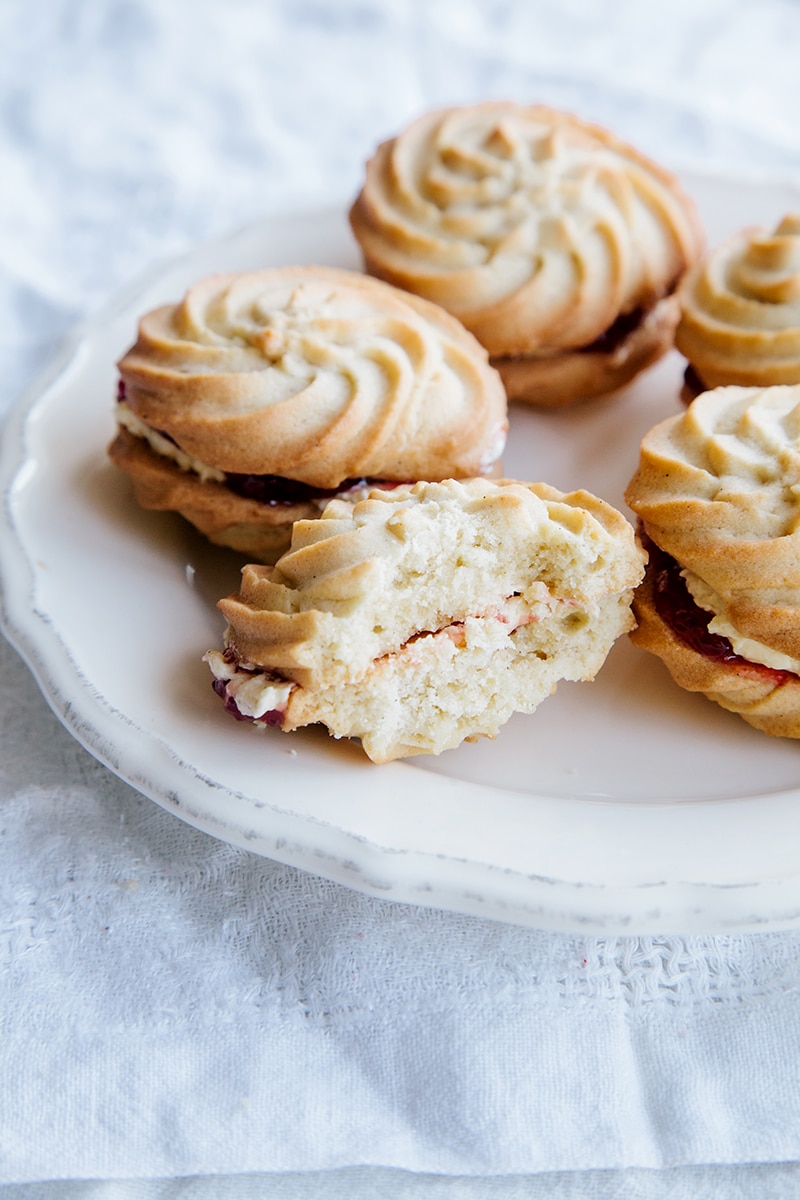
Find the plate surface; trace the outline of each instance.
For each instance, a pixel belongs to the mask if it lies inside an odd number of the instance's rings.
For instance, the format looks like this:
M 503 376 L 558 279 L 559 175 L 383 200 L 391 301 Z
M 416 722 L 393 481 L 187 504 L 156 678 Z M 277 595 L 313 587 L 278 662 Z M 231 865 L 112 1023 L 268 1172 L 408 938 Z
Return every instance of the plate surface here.
M 53 710 L 87 749 L 132 785 L 196 827 L 235 844 L 374 894 L 554 930 L 633 933 L 726 932 L 800 926 L 800 745 L 766 737 L 707 701 L 677 689 L 659 662 L 621 640 L 593 685 L 565 684 L 531 716 L 513 718 L 495 740 L 376 768 L 355 745 L 331 740 L 322 731 L 258 732 L 227 717 L 211 689 L 202 653 L 220 645 L 223 623 L 214 602 L 237 587 L 242 558 L 208 545 L 176 516 L 140 512 L 125 479 L 104 458 L 113 431 L 114 363 L 134 338 L 136 317 L 150 307 L 179 298 L 189 284 L 211 271 L 296 263 L 359 267 L 343 209 L 265 220 L 163 267 L 139 284 L 75 338 L 46 378 L 13 414 L 4 434 L 0 475 L 4 496 L 0 549 L 4 628 L 34 673 Z M 506 474 L 569 489 L 581 485 L 623 508 L 622 493 L 636 463 L 640 438 L 655 421 L 676 411 L 683 361 L 674 352 L 622 393 L 576 412 L 548 414 L 514 408 L 504 465 Z M 800 203 L 800 191 L 789 186 L 693 177 L 683 180 L 698 202 L 712 244 L 744 225 L 773 222 Z

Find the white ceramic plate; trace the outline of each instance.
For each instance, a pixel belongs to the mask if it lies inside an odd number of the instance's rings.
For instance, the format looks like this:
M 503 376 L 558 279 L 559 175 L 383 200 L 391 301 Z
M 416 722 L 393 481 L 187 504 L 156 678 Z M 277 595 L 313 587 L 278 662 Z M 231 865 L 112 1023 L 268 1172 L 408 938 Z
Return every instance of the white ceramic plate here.
M 127 482 L 104 458 L 112 434 L 116 360 L 133 339 L 138 314 L 180 296 L 188 284 L 211 271 L 302 262 L 358 267 L 343 209 L 267 220 L 156 271 L 79 334 L 46 379 L 14 414 L 5 432 L 0 477 L 5 498 L 0 559 L 5 631 L 28 662 L 53 709 L 87 749 L 131 784 L 194 826 L 238 845 L 377 895 L 553 929 L 616 932 L 714 932 L 800 925 L 800 745 L 766 737 L 712 704 L 675 688 L 660 663 L 621 640 L 593 685 L 564 684 L 533 716 L 513 718 L 497 738 L 443 754 L 375 767 L 354 744 L 332 741 L 322 731 L 258 732 L 229 718 L 212 692 L 202 652 L 220 644 L 223 625 L 214 602 L 237 586 L 241 558 L 209 546 L 177 517 L 144 513 L 135 505 Z M 622 491 L 635 466 L 640 437 L 656 420 L 677 410 L 682 362 L 675 353 L 615 398 L 564 415 L 513 410 L 505 470 L 520 479 L 543 479 L 564 490 L 583 485 L 622 508 Z M 773 221 L 800 204 L 800 191 L 774 185 L 689 177 L 712 243 L 743 225 Z

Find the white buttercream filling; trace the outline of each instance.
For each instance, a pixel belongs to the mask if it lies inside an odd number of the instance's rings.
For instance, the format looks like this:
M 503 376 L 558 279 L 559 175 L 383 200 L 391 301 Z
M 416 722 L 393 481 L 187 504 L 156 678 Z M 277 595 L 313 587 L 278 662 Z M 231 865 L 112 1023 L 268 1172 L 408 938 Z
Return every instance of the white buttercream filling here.
M 125 402 L 121 401 L 116 404 L 116 422 L 135 436 L 143 438 L 157 454 L 172 460 L 183 470 L 195 472 L 202 480 L 225 483 L 226 473 L 205 463 L 184 451 L 177 445 L 141 420 Z
M 225 682 L 228 694 L 234 699 L 239 712 L 243 715 L 257 720 L 270 711 L 285 711 L 294 684 L 290 682 L 279 683 L 261 671 L 252 672 L 230 663 L 220 651 L 212 650 L 203 655 L 203 661 L 208 664 L 215 678 Z
M 708 626 L 709 631 L 720 635 L 728 639 L 735 653 L 748 660 L 774 669 L 787 670 L 800 675 L 800 660 L 793 658 L 739 632 L 729 619 L 723 600 L 707 583 L 688 569 L 683 569 L 681 573 L 696 604 L 704 610 L 714 614 Z
M 182 470 L 195 473 L 204 481 L 225 483 L 227 478 L 226 473 L 188 454 L 175 444 L 142 421 L 123 400 L 116 404 L 117 423 L 132 434 L 145 440 L 154 452 L 175 462 Z M 354 504 L 368 497 L 370 493 L 379 484 L 368 484 L 361 488 L 337 493 L 338 498 Z M 322 512 L 333 497 L 310 498 L 308 503 L 314 504 Z

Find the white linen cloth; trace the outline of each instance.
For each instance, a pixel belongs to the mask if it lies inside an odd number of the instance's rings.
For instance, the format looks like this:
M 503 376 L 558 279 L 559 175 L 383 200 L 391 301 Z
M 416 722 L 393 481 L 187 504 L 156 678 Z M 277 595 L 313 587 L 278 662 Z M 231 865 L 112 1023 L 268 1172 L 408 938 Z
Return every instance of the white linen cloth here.
M 410 1195 L 412 1187 L 436 1196 L 737 1196 L 753 1185 L 787 1196 L 800 1182 L 800 935 L 611 939 L 559 936 L 367 898 L 315 877 L 238 851 L 184 826 L 99 766 L 59 727 L 14 651 L 0 641 L 0 1178 L 2 1200 L 92 1197 Z M 667 163 L 798 175 L 800 7 L 787 2 L 674 2 L 667 13 L 621 0 L 605 5 L 446 0 L 250 3 L 54 0 L 42 7 L 0 6 L 0 325 L 4 413 L 67 331 L 152 262 L 226 228 L 305 198 L 347 197 L 357 188 L 363 160 L 378 140 L 433 105 L 498 95 L 549 101 L 606 124 Z
M 0 731 L 3 1013 L 0 1179 L 162 1176 L 331 1168 L 363 1163 L 459 1175 L 792 1159 L 800 1149 L 799 936 L 610 939 L 563 937 L 374 899 L 235 849 L 190 829 L 116 779 L 86 755 L 45 709 L 23 665 L 4 646 L 2 677 L 11 696 Z

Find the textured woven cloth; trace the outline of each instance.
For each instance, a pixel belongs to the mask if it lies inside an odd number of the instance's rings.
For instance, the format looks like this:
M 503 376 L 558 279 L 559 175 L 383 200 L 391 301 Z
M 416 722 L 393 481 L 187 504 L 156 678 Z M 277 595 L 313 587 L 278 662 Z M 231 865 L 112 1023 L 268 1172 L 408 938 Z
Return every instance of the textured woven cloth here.
M 4 646 L 2 678 L 14 700 L 2 723 L 2 931 L 3 1071 L 0 1082 L 2 1172 L 6 1179 L 153 1176 L 315 1169 L 370 1163 L 428 1172 L 483 1174 L 795 1158 L 800 1136 L 800 936 L 598 939 L 560 936 L 365 897 L 323 880 L 239 851 L 181 824 L 94 763 L 46 711 L 26 670 Z
M 9 1200 L 116 1198 L 410 1195 L 424 1187 L 432 1197 L 633 1197 L 797 1194 L 800 1153 L 800 933 L 739 937 L 603 939 L 561 936 L 367 898 L 308 874 L 238 851 L 182 824 L 100 767 L 58 724 L 14 650 L 0 642 L 0 1176 Z M 796 47 L 800 42 L 800 9 L 788 3 L 671 4 L 669 20 L 623 0 L 599 7 L 577 0 L 559 6 L 447 0 L 250 3 L 52 0 L 45 15 L 10 4 L 1 7 L 0 339 L 3 414 L 44 364 L 64 334 L 153 262 L 237 224 L 306 199 L 345 198 L 356 190 L 363 160 L 377 141 L 425 108 L 498 94 L 546 100 L 597 119 L 671 164 L 800 175 Z

